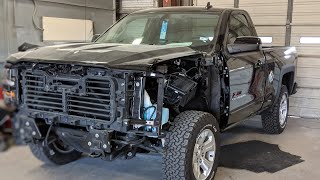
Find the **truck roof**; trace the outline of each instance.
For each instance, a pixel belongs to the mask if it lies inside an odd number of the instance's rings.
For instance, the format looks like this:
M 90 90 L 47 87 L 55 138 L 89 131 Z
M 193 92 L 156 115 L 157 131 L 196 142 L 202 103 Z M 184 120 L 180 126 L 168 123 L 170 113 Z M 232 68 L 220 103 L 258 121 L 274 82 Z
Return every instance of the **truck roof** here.
M 214 8 L 206 9 L 204 5 L 203 7 L 197 6 L 181 6 L 177 7 L 168 7 L 152 8 L 136 11 L 131 14 L 138 14 L 160 12 L 220 12 L 220 13 L 224 11 L 225 10 L 233 10 L 233 8 Z

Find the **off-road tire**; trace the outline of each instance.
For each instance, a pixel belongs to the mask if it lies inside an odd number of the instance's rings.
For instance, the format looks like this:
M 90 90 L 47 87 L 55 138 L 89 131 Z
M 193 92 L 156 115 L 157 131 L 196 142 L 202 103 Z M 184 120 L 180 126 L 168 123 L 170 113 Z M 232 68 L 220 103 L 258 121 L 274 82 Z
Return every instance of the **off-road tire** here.
M 74 150 L 69 153 L 61 153 L 54 148 L 54 146 L 44 146 L 44 142 L 38 142 L 40 143 L 33 144 L 29 144 L 30 149 L 33 155 L 38 159 L 46 164 L 51 165 L 63 165 L 77 160 L 81 157 L 81 153 L 75 150 Z
M 281 134 L 284 130 L 286 128 L 288 116 L 288 112 L 284 123 L 281 126 L 279 114 L 280 112 L 280 105 L 282 96 L 286 93 L 288 98 L 289 96 L 287 87 L 284 85 L 282 85 L 280 93 L 274 105 L 268 110 L 263 113 L 262 112 L 261 118 L 262 116 L 262 124 L 264 131 L 270 134 Z M 287 97 L 287 111 L 289 110 L 289 100 Z
M 163 179 L 170 180 L 194 180 L 196 179 L 193 172 L 192 161 L 193 153 L 196 140 L 201 131 L 208 128 L 213 132 L 216 144 L 216 153 L 212 170 L 206 180 L 210 180 L 214 178 L 218 165 L 220 153 L 220 131 L 218 123 L 214 116 L 208 113 L 199 111 L 185 111 L 176 117 L 174 123 L 166 137 L 165 144 L 165 149 L 163 157 Z

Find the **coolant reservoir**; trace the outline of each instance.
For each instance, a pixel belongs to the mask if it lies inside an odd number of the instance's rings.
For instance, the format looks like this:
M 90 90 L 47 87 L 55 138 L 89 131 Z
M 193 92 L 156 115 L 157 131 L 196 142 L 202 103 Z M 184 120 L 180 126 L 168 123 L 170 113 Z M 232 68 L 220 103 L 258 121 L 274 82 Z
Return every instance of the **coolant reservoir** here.
M 144 114 L 144 120 L 151 121 L 155 119 L 156 118 L 157 106 L 156 104 L 152 104 L 150 97 L 146 90 L 144 92 L 144 111 L 143 116 Z M 167 123 L 169 119 L 169 109 L 167 108 L 162 108 L 162 120 L 161 125 L 163 125 Z

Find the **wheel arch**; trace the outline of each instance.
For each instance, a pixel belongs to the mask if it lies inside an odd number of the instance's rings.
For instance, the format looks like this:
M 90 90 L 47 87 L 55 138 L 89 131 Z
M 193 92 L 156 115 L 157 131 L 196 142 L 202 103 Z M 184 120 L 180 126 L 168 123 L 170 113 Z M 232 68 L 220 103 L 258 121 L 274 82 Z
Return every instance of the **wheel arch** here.
M 279 82 L 276 95 L 278 95 L 275 97 L 278 97 L 280 93 L 282 84 L 287 86 L 289 93 L 289 95 L 291 95 L 293 90 L 294 84 L 295 83 L 294 81 L 296 73 L 295 69 L 295 65 L 293 64 L 288 64 L 290 65 L 286 65 L 282 67 L 281 66 L 280 79 L 279 77 Z

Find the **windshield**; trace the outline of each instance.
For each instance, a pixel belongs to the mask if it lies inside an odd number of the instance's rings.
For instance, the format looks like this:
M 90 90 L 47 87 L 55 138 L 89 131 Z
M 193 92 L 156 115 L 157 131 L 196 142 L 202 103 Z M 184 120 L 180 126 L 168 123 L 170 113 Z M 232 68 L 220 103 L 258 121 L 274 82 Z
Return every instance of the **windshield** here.
M 186 46 L 196 47 L 197 46 L 205 46 L 209 47 L 215 36 L 215 32 L 219 19 L 220 14 L 198 13 L 182 13 L 176 14 L 158 13 L 150 13 L 148 14 L 131 14 L 120 21 L 111 28 L 96 41 L 99 43 L 112 43 L 129 44 L 138 45 L 142 44 L 153 45 L 163 45 Z

